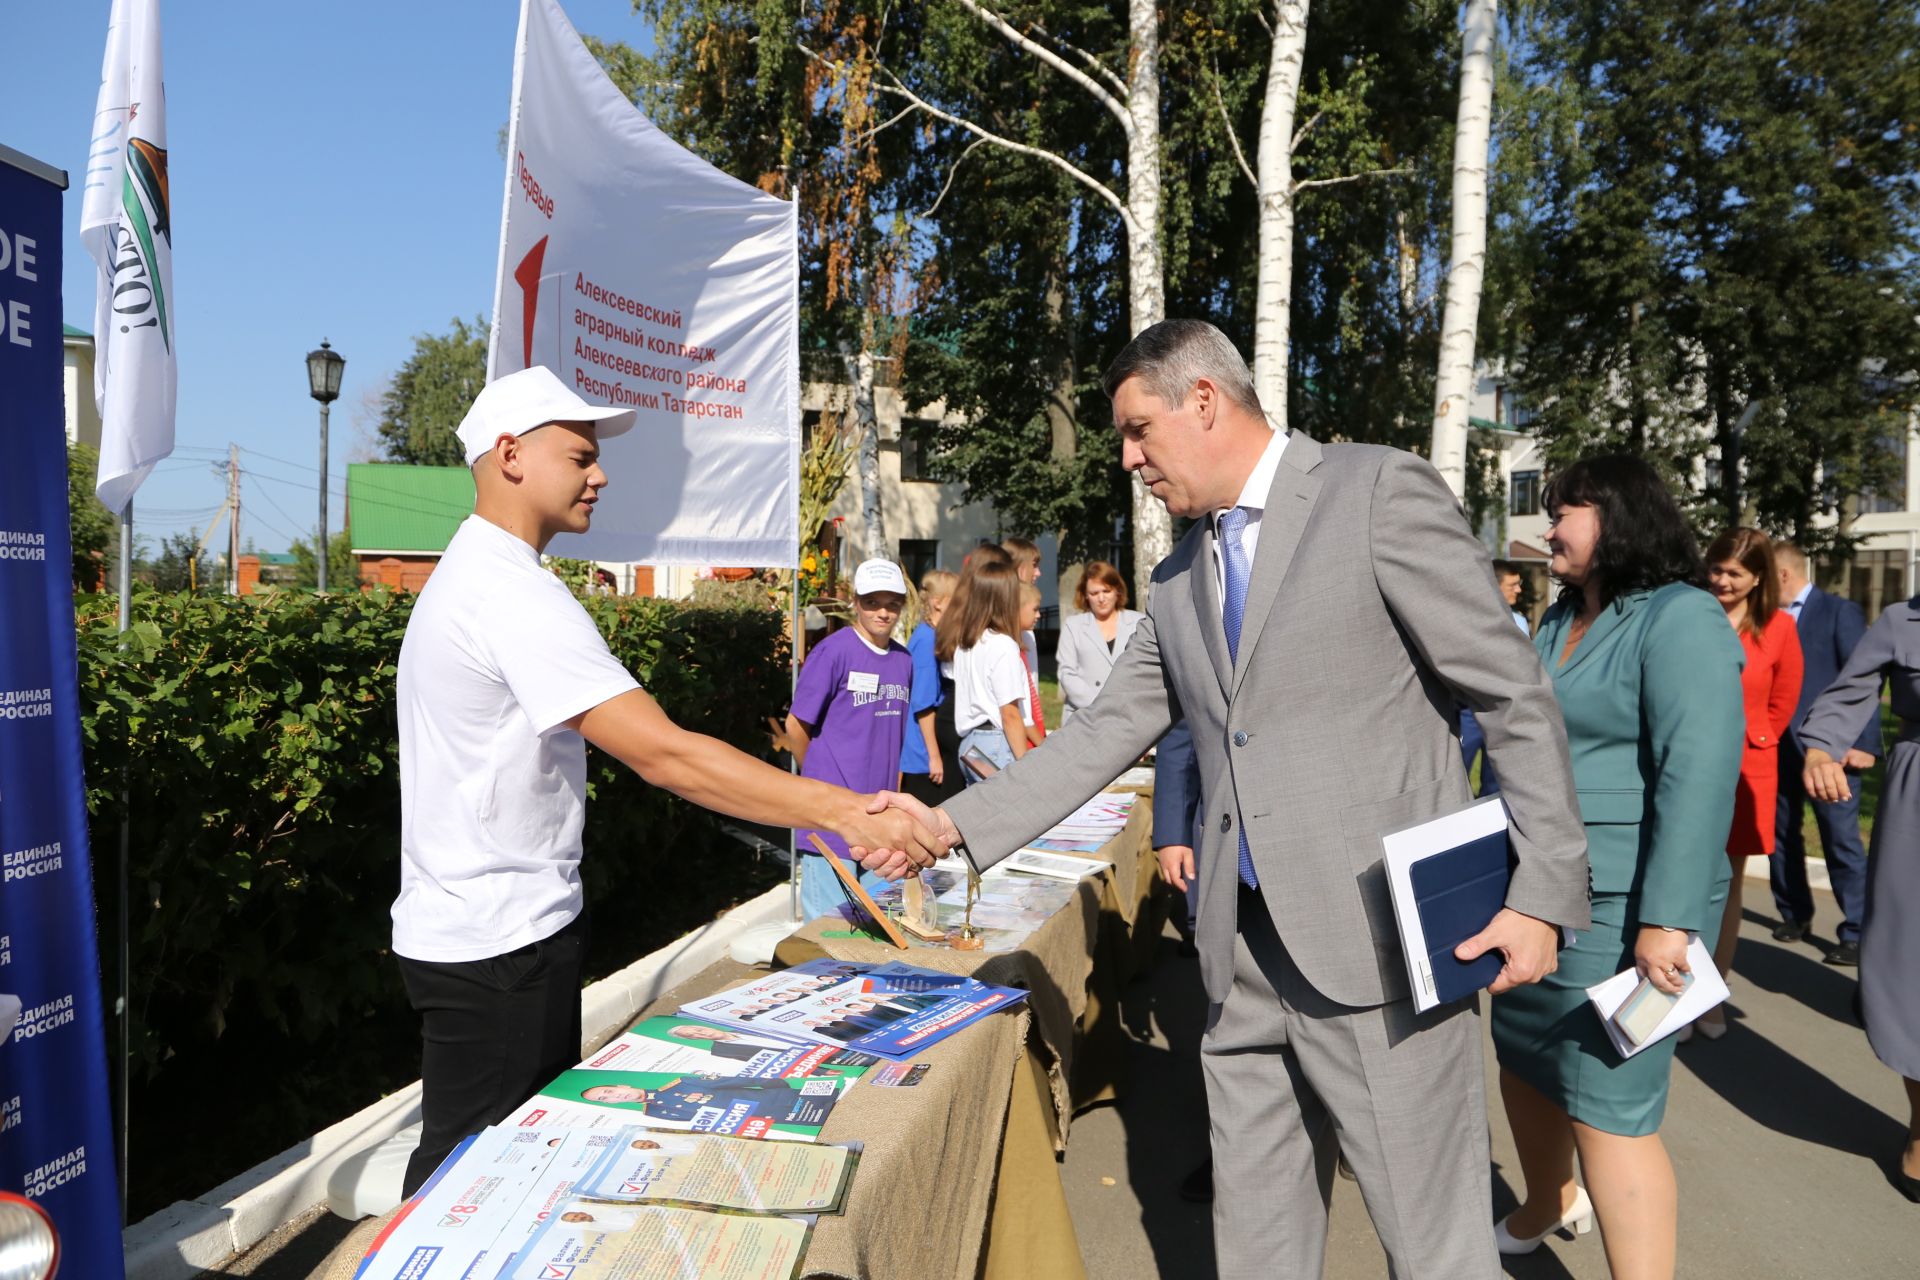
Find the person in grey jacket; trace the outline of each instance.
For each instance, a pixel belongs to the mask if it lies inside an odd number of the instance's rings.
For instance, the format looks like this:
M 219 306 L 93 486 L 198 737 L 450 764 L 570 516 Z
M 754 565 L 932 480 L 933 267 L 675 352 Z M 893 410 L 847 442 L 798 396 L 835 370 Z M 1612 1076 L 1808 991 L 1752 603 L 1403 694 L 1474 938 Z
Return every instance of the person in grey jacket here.
M 1185 715 L 1202 776 L 1197 937 L 1210 1014 L 1202 1046 L 1215 1174 L 1212 1226 L 1221 1277 L 1316 1276 L 1323 1270 L 1331 1167 L 1315 1158 L 1314 1137 L 1335 1128 L 1397 1278 L 1493 1279 L 1501 1273 L 1495 1251 L 1479 1017 L 1472 998 L 1416 1013 L 1382 860 L 1382 836 L 1458 809 L 1471 800 L 1457 740 L 1456 705 L 1474 709 L 1503 783 L 1515 863 L 1503 911 L 1456 951 L 1463 961 L 1497 950 L 1504 961 L 1493 992 L 1535 982 L 1556 967 L 1559 927 L 1588 925 L 1585 842 L 1561 719 L 1547 675 L 1495 590 L 1488 558 L 1437 471 L 1409 452 L 1273 432 L 1245 363 L 1226 336 L 1207 323 L 1175 319 L 1145 329 L 1105 374 L 1125 467 L 1192 529 L 1154 572 L 1147 610 L 1097 698 L 1041 750 L 926 816 L 981 869 L 999 862 L 1099 790 Z
M 1126 607 L 1128 597 L 1126 585 L 1117 568 L 1104 561 L 1089 561 L 1075 590 L 1074 601 L 1078 611 L 1064 619 L 1056 646 L 1057 674 L 1063 699 L 1062 724 L 1094 700 L 1143 615 Z

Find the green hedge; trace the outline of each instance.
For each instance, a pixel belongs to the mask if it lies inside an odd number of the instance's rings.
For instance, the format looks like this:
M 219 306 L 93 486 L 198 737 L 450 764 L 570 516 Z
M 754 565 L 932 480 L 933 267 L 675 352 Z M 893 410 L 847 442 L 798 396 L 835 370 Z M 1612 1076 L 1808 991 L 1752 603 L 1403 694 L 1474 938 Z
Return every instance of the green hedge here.
M 321 597 L 285 592 L 239 600 L 146 592 L 135 597 L 133 631 L 120 636 L 112 597 L 83 597 L 78 606 L 81 701 L 104 954 L 111 964 L 113 915 L 109 897 L 117 855 L 123 770 L 131 802 L 134 1215 L 199 1192 L 417 1075 L 418 1036 L 387 947 L 398 876 L 399 801 L 394 696 L 395 664 L 414 596 L 381 592 Z M 594 970 L 615 968 L 699 923 L 772 879 L 737 846 L 715 838 L 710 819 L 595 752 L 590 759 L 586 881 L 594 909 Z M 763 719 L 788 699 L 787 647 L 779 614 L 764 609 L 596 597 L 586 603 L 616 655 L 679 722 L 764 753 Z

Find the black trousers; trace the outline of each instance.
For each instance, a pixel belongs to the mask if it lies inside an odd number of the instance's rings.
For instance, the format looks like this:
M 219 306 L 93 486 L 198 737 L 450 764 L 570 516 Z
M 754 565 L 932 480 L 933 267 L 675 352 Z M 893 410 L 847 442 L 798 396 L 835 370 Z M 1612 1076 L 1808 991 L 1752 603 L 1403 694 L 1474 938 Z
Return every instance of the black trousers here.
M 410 1001 L 422 1020 L 423 1131 L 420 1144 L 409 1161 L 402 1187 L 410 1198 L 463 1139 L 503 1119 L 562 1072 L 578 1064 L 581 1044 L 580 990 L 588 931 L 585 913 L 551 936 L 498 956 L 468 962 L 440 963 L 397 957 Z

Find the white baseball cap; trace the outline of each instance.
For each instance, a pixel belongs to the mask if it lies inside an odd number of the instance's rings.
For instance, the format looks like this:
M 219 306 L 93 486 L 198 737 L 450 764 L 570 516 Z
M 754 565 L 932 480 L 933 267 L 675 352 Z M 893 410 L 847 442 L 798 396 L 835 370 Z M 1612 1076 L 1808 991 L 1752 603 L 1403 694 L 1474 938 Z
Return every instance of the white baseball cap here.
M 469 466 L 490 451 L 501 434 L 518 436 L 553 422 L 595 423 L 597 439 L 603 441 L 626 432 L 634 425 L 637 411 L 590 404 L 567 387 L 549 368 L 536 366 L 495 379 L 481 391 L 456 430 Z
M 892 561 L 884 558 L 872 558 L 863 562 L 856 568 L 853 579 L 854 591 L 857 596 L 877 592 L 893 592 L 904 597 L 907 593 L 907 584 L 902 570 Z

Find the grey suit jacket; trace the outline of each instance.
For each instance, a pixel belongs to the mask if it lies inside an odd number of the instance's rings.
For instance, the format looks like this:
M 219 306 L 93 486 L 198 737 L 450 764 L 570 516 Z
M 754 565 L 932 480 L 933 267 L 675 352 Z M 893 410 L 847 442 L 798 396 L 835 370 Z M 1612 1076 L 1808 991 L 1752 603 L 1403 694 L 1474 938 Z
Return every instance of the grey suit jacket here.
M 1039 749 L 945 805 L 977 867 L 986 868 L 1032 839 L 1110 781 L 1184 714 L 1190 725 L 1203 783 L 1197 935 L 1206 993 L 1221 1002 L 1231 987 L 1237 908 L 1238 827 L 1244 822 L 1264 901 L 1296 965 L 1321 993 L 1343 1005 L 1366 1006 L 1406 997 L 1409 983 L 1381 860 L 1382 835 L 1464 806 L 1471 798 L 1457 738 L 1457 704 L 1475 711 L 1502 783 L 1518 863 L 1506 902 L 1520 913 L 1578 929 L 1589 925 L 1586 847 L 1563 726 L 1550 680 L 1495 589 L 1488 553 L 1471 535 L 1455 500 L 1430 465 L 1411 453 L 1377 446 L 1319 443 L 1297 431 L 1286 445 L 1264 513 L 1248 593 L 1237 668 L 1228 656 L 1212 559 L 1211 521 L 1200 521 L 1155 571 L 1149 609 L 1097 699 Z
M 1063 698 L 1062 724 L 1095 699 L 1143 615 L 1131 608 L 1118 612 L 1114 651 L 1110 654 L 1100 633 L 1098 622 L 1090 611 L 1067 616 L 1062 625 L 1056 647 L 1057 675 Z

